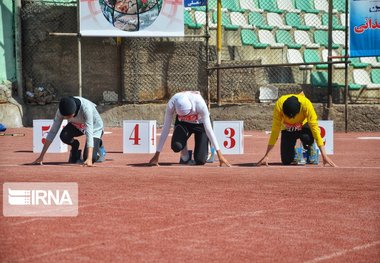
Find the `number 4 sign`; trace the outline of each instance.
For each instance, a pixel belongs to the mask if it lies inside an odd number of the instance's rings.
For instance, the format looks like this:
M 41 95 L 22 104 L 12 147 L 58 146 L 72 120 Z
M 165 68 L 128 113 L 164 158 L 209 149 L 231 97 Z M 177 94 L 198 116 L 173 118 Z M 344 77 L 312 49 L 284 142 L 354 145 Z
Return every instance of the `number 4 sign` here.
M 156 153 L 156 120 L 123 120 L 123 153 Z
M 243 131 L 244 133 L 243 121 L 213 121 L 213 128 L 215 135 L 220 147 L 222 154 L 244 154 L 244 138 Z
M 333 121 L 329 120 L 318 120 L 318 123 L 320 131 L 321 136 L 325 146 L 326 153 L 329 154 L 334 154 L 334 140 L 333 125 Z

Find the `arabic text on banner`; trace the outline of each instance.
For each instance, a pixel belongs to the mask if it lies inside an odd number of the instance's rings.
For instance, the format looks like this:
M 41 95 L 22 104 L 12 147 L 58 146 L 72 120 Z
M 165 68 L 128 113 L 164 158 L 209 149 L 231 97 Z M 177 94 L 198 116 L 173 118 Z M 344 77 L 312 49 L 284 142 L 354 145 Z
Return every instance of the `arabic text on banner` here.
M 207 5 L 206 4 L 206 0 L 184 0 L 184 6 L 187 7 L 203 6 Z
M 365 56 L 363 57 L 374 56 L 380 56 L 380 0 L 350 0 L 350 44 L 349 55 L 352 57 L 358 57 Z

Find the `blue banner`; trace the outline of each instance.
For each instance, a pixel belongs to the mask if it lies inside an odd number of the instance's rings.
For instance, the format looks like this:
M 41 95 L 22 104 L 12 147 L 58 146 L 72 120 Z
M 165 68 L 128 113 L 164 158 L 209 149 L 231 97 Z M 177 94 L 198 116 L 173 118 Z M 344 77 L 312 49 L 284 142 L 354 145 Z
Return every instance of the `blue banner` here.
M 187 7 L 203 6 L 205 6 L 207 1 L 208 0 L 185 0 L 184 2 L 184 6 Z
M 349 55 L 352 57 L 357 57 L 380 56 L 380 0 L 350 0 L 350 36 Z

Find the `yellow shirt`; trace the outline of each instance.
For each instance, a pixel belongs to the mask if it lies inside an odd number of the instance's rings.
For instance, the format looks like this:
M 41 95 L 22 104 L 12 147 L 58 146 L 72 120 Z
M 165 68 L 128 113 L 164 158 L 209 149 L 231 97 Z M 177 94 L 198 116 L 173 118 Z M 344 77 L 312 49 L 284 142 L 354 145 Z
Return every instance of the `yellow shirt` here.
M 311 130 L 313 136 L 318 146 L 322 146 L 323 142 L 318 125 L 318 118 L 314 108 L 310 100 L 303 95 L 305 94 L 288 94 L 280 97 L 276 102 L 274 107 L 272 129 L 271 134 L 268 145 L 275 145 L 276 142 L 279 136 L 280 131 L 285 129 L 290 131 L 301 130 L 303 125 L 307 122 Z M 294 118 L 290 118 L 286 116 L 283 112 L 283 105 L 286 99 L 292 96 L 297 97 L 301 105 L 300 111 Z

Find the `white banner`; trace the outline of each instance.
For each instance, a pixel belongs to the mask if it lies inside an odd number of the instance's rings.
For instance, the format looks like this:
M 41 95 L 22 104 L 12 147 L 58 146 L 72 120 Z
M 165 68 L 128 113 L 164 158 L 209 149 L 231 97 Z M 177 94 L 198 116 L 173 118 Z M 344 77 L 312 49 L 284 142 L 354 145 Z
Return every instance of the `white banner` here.
M 126 37 L 177 37 L 184 36 L 184 17 L 183 0 L 89 0 L 80 0 L 80 33 L 84 36 Z

